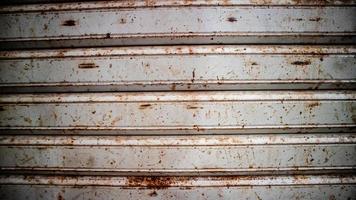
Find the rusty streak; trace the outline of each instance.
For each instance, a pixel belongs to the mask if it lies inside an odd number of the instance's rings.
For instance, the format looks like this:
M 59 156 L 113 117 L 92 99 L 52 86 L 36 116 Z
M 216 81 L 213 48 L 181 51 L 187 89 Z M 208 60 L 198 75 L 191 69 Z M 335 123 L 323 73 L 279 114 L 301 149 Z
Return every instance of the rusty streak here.
M 76 25 L 76 21 L 74 20 L 67 20 L 63 22 L 62 25 L 65 26 L 75 26 Z
M 87 69 L 93 68 L 97 68 L 100 66 L 95 65 L 95 63 L 82 63 L 78 65 L 78 68 Z
M 152 106 L 151 104 L 141 104 L 140 107 L 140 109 L 144 109 Z
M 308 65 L 312 63 L 309 61 L 294 61 L 296 62 L 292 62 L 291 64 L 296 65 Z
M 238 20 L 234 17 L 229 17 L 227 20 L 227 21 L 232 22 L 236 22 Z

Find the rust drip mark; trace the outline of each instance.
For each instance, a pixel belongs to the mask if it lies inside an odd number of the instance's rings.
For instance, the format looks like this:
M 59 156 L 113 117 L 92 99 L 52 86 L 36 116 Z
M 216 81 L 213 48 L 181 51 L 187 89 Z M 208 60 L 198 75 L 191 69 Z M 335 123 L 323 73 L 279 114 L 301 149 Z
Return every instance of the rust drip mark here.
M 151 104 L 141 104 L 139 107 L 139 109 L 144 109 L 148 108 L 152 106 Z
M 226 21 L 232 22 L 236 22 L 238 20 L 234 17 L 230 17 L 226 19 L 228 20 Z
M 153 191 L 149 193 L 149 196 L 154 197 L 158 195 L 156 191 Z
M 291 64 L 296 65 L 308 65 L 312 63 L 308 60 L 306 61 L 296 61 L 291 63 Z
M 76 25 L 76 21 L 74 20 L 67 20 L 63 22 L 62 25 L 65 26 L 75 26 Z
M 315 17 L 317 18 L 310 18 L 309 21 L 313 21 L 318 22 L 322 19 L 319 17 Z
M 187 105 L 187 109 L 203 109 L 203 107 L 194 106 L 190 105 Z
M 192 77 L 191 81 L 194 82 L 195 76 L 195 67 L 192 72 Z
M 82 63 L 78 65 L 78 68 L 85 69 L 97 68 L 100 67 L 94 64 L 96 63 Z

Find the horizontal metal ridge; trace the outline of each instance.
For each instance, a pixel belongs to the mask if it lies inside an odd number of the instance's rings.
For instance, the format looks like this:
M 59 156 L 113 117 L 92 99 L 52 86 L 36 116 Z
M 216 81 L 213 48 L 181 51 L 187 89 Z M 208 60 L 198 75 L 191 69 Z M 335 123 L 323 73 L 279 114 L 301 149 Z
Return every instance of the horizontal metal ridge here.
M 343 45 L 335 45 L 331 46 L 321 45 L 317 46 L 307 45 L 207 45 L 185 46 L 150 46 L 140 47 L 136 46 L 130 47 L 83 48 L 79 49 L 50 49 L 42 50 L 0 51 L 0 60 L 6 59 L 47 58 L 59 58 L 82 57 L 94 57 L 121 56 L 138 56 L 161 55 L 187 55 L 211 54 L 216 55 L 233 54 L 231 55 L 240 54 L 261 54 L 265 55 L 274 54 L 279 54 L 286 55 L 284 54 L 301 55 L 328 55 L 332 54 L 341 55 L 348 54 L 352 55 L 356 54 L 356 46 L 352 45 L 347 46 Z
M 0 184 L 20 184 L 43 185 L 56 185 L 79 186 L 83 186 L 87 185 L 96 186 L 135 187 L 159 187 L 161 184 L 161 187 L 195 187 L 240 186 L 247 186 L 290 185 L 321 185 L 328 184 L 326 185 L 335 184 L 356 184 L 356 176 L 348 175 L 350 176 L 327 176 L 329 175 L 315 176 L 296 175 L 292 176 L 249 176 L 243 177 L 245 176 L 207 177 L 118 177 L 96 176 L 71 177 L 51 176 L 0 176 Z
M 352 101 L 356 99 L 356 91 L 340 91 L 333 90 L 335 91 L 214 91 L 204 92 L 200 91 L 188 92 L 151 92 L 147 93 L 137 92 L 125 92 L 115 93 L 111 92 L 103 93 L 73 93 L 37 94 L 4 94 L 0 95 L 0 104 L 43 103 L 72 103 L 119 102 L 157 102 L 155 103 L 164 102 L 208 102 L 251 101 L 255 102 L 260 101 L 275 101 L 279 102 L 288 101 Z
M 0 167 L 0 175 L 44 175 L 79 176 L 77 175 L 86 176 L 194 176 L 192 177 L 201 176 L 243 176 L 280 175 L 341 175 L 353 174 L 356 172 L 356 168 L 352 166 L 334 166 L 332 167 L 274 167 L 268 168 L 264 167 L 256 168 L 222 168 L 220 169 L 216 168 L 208 169 L 210 168 L 190 169 L 122 169 L 108 168 L 110 169 L 100 168 L 84 168 L 42 167 Z
M 15 136 L 7 135 L 0 135 L 0 146 L 229 146 L 252 145 L 287 145 L 316 144 L 320 145 L 325 144 L 343 144 L 356 143 L 356 133 L 329 133 L 327 134 L 262 134 L 240 135 L 218 135 L 210 136 L 206 135 L 196 136 L 39 136 L 23 136 L 19 135 Z
M 227 1 L 213 0 L 208 1 L 202 0 L 187 1 L 173 0 L 160 0 L 148 1 L 138 0 L 132 1 L 128 0 L 114 1 L 106 1 L 86 2 L 82 2 L 78 3 L 74 1 L 68 2 L 70 0 L 61 0 L 57 2 L 67 2 L 65 3 L 56 3 L 56 0 L 55 0 L 50 4 L 24 5 L 20 5 L 4 6 L 0 7 L 0 12 L 23 12 L 46 11 L 74 10 L 108 9 L 115 8 L 128 8 L 151 7 L 171 7 L 194 6 L 351 6 L 356 5 L 356 1 L 353 0 L 349 1 L 310 1 L 276 0 L 267 1 L 259 0 L 231 0 Z M 27 3 L 34 2 L 39 3 L 47 1 L 45 0 L 25 0 L 20 1 L 16 0 L 5 0 L 1 3 L 9 2 L 7 3 L 18 3 L 16 2 Z

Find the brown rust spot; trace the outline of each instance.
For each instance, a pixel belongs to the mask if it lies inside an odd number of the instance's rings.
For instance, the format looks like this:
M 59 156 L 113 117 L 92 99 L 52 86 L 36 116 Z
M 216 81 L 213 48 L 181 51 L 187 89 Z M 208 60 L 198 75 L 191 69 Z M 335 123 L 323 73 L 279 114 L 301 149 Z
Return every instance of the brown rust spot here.
M 201 109 L 204 107 L 200 107 L 191 105 L 187 105 L 187 109 Z
M 63 22 L 62 25 L 65 26 L 75 26 L 76 25 L 76 21 L 74 20 L 67 20 Z
M 139 108 L 140 109 L 144 109 L 148 108 L 152 106 L 151 104 L 141 104 Z
M 78 68 L 85 69 L 97 68 L 100 66 L 98 66 L 94 63 L 82 63 L 78 65 Z
M 174 186 L 175 185 L 178 183 L 180 183 L 185 181 L 188 179 L 185 177 L 162 177 L 152 176 L 148 177 L 142 176 L 135 176 L 133 177 L 128 177 L 127 179 L 126 186 L 131 187 L 142 187 L 159 189 L 163 189 Z
M 238 20 L 234 17 L 230 17 L 226 19 L 228 20 L 226 21 L 232 22 L 236 22 Z
M 318 22 L 322 19 L 319 17 L 315 17 L 317 18 L 310 18 L 309 21 L 313 21 Z
M 309 104 L 308 105 L 309 108 L 313 108 L 318 106 L 322 103 L 318 102 L 314 102 Z
M 148 195 L 152 197 L 154 197 L 158 195 L 156 191 L 153 191 L 148 194 Z
M 58 196 L 57 200 L 64 200 L 64 198 L 60 195 L 62 194 L 58 194 Z
M 297 65 L 308 65 L 312 63 L 308 60 L 304 61 L 295 61 L 290 64 Z
M 120 25 L 121 24 L 126 24 L 126 19 L 122 18 L 119 20 Z
M 259 65 L 255 62 L 252 62 L 251 65 Z

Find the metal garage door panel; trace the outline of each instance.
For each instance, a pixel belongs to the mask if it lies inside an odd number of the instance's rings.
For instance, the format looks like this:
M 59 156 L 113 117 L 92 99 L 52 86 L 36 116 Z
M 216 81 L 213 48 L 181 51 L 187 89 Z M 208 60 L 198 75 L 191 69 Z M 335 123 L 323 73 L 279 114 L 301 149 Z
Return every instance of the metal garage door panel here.
M 0 43 L 2 48 L 57 47 L 71 47 L 126 45 L 171 44 L 181 44 L 252 43 L 280 43 L 284 44 L 299 43 L 349 43 L 355 41 L 355 33 L 356 27 L 352 16 L 355 16 L 356 8 L 352 6 L 347 7 L 341 6 L 312 7 L 296 6 L 221 6 L 207 5 L 203 6 L 173 5 L 153 8 L 144 6 L 131 8 L 96 8 L 93 4 L 89 10 L 79 7 L 60 11 L 62 4 L 47 8 L 30 6 L 29 11 L 25 6 L 9 9 L 5 7 L 0 10 Z
M 210 133 L 204 131 L 227 130 L 232 130 L 236 133 L 243 130 L 254 129 L 258 132 L 269 132 L 273 129 L 282 129 L 286 132 L 294 130 L 299 131 L 304 128 L 311 129 L 327 128 L 329 132 L 341 127 L 344 132 L 349 128 L 354 128 L 355 93 L 351 91 L 338 92 L 334 91 L 312 92 L 299 91 L 291 92 L 273 91 L 237 92 L 212 92 L 138 93 L 86 93 L 76 94 L 2 95 L 0 99 L 1 106 L 0 125 L 3 130 L 12 129 L 48 129 L 83 129 L 93 129 L 98 131 L 103 128 L 115 130 L 117 135 L 122 131 L 127 134 L 130 130 L 134 133 L 139 130 L 152 132 L 156 130 L 167 131 L 163 133 L 178 133 L 179 131 L 190 130 L 196 133 Z
M 0 166 L 2 170 L 12 171 L 27 170 L 55 173 L 70 173 L 91 175 L 95 174 L 126 175 L 193 175 L 232 175 L 269 174 L 274 173 L 278 174 L 303 173 L 319 173 L 334 172 L 340 170 L 353 170 L 356 163 L 355 157 L 356 153 L 355 138 L 353 134 L 340 134 L 286 135 L 277 135 L 205 136 L 184 136 L 154 137 L 150 136 L 140 137 L 128 137 L 106 136 L 97 137 L 79 136 L 66 137 L 52 136 L 8 136 L 0 138 Z
M 355 88 L 356 74 L 354 67 L 356 63 L 354 47 L 343 46 L 238 46 L 224 45 L 226 46 L 189 46 L 161 47 L 144 47 L 87 49 L 27 51 L 6 51 L 0 53 L 0 85 L 2 92 L 31 92 L 76 91 L 111 91 L 174 90 L 215 90 L 280 89 L 318 89 Z
M 127 0 L 113 1 L 99 0 L 94 3 L 90 3 L 94 0 L 89 0 L 84 2 L 80 0 L 3 0 L 0 4 L 16 4 L 39 3 L 50 3 L 52 4 L 36 5 L 34 6 L 26 5 L 27 8 L 36 9 L 40 6 L 42 9 L 57 8 L 59 7 L 54 3 L 66 2 L 66 4 L 62 4 L 59 8 L 64 10 L 69 8 L 73 9 L 74 8 L 79 9 L 78 5 L 83 8 L 107 8 L 118 7 L 122 8 L 143 7 L 141 6 L 150 7 L 156 7 L 178 5 L 193 5 L 197 6 L 206 5 L 222 5 L 226 6 L 239 5 L 317 5 L 321 6 L 330 5 L 345 5 L 351 6 L 356 4 L 356 0 L 346 0 L 348 1 L 340 0 L 320 1 L 298 0 L 299 1 L 291 0 L 271 0 L 267 1 L 261 0 L 228 0 L 224 1 L 218 0 L 208 0 L 210 1 L 202 0 L 187 1 L 175 0 L 152 0 L 148 1 L 144 0 Z M 13 6 L 10 6 L 9 9 L 13 8 Z
M 279 176 L 235 177 L 205 177 L 195 178 L 183 177 L 179 178 L 169 177 L 157 178 L 159 177 L 85 177 L 73 178 L 69 177 L 13 176 L 6 178 L 1 178 L 0 183 L 11 183 L 11 185 L 4 185 L 0 186 L 0 197 L 7 199 L 72 199 L 78 198 L 89 199 L 166 199 L 236 199 L 236 197 L 243 199 L 255 198 L 258 199 L 307 199 L 354 199 L 355 189 L 354 185 L 356 180 L 355 176 L 346 177 L 338 176 L 296 176 L 291 177 Z M 19 195 L 14 198 L 14 193 Z

